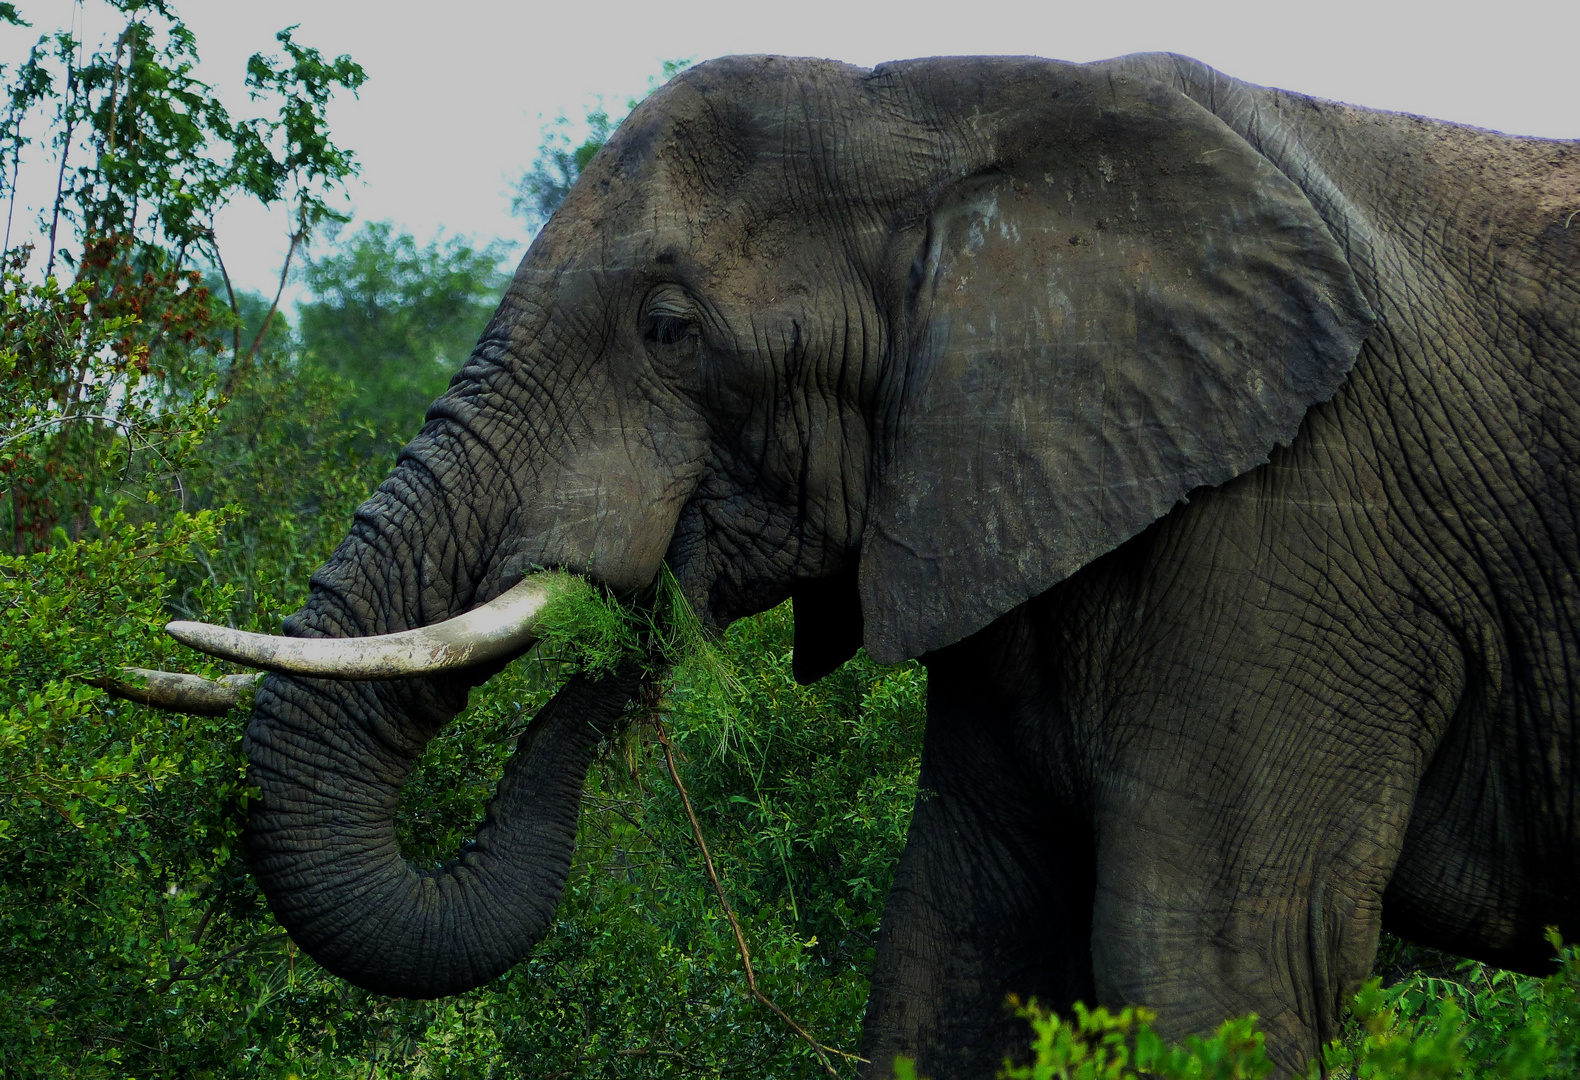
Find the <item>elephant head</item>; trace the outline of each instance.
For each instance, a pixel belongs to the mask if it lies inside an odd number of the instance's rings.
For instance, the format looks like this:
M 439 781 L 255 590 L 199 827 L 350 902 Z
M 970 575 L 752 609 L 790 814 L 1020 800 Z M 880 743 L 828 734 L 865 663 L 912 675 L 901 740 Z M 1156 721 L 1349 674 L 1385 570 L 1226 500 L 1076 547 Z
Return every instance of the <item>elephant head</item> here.
M 1024 59 L 910 61 L 868 70 L 827 62 L 747 56 L 699 65 L 641 104 L 594 160 L 530 249 L 476 349 L 329 562 L 314 575 L 310 602 L 286 624 L 293 639 L 352 638 L 425 628 L 499 597 L 538 568 L 566 568 L 621 591 L 646 587 L 666 561 L 701 616 L 713 627 L 795 597 L 797 677 L 817 679 L 864 645 L 878 661 L 897 661 L 956 643 L 1147 527 L 1191 492 L 1258 466 L 1345 377 L 1372 320 L 1337 239 L 1299 186 L 1209 112 L 1172 88 L 1113 69 Z M 570 683 L 526 731 L 475 842 L 442 869 L 419 873 L 401 858 L 394 821 L 398 790 L 426 741 L 464 705 L 467 691 L 527 640 L 517 635 L 483 665 L 382 682 L 272 675 L 261 684 L 245 747 L 259 791 L 247 835 L 253 865 L 273 908 L 300 945 L 344 978 L 393 995 L 434 996 L 475 987 L 516 963 L 544 931 L 564 883 L 590 750 L 634 692 L 633 676 Z

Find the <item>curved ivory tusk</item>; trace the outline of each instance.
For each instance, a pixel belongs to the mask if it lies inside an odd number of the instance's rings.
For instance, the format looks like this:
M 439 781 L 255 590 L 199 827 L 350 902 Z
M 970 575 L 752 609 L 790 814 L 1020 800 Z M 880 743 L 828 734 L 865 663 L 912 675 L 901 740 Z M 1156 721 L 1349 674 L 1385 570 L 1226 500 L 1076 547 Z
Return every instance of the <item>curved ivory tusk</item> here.
M 533 630 L 547 602 L 577 579 L 561 573 L 533 574 L 488 603 L 453 618 L 421 628 L 389 634 L 357 638 L 300 638 L 257 634 L 198 622 L 174 621 L 166 625 L 166 632 L 182 643 L 216 657 L 264 670 L 334 679 L 367 680 L 415 677 L 468 667 L 519 652 L 534 640 Z
M 226 676 L 217 681 L 189 674 L 129 667 L 121 671 L 142 680 L 141 685 L 110 676 L 87 680 L 90 684 L 105 690 L 113 696 L 166 711 L 209 716 L 223 715 L 238 704 L 241 693 L 263 676 L 260 672 Z

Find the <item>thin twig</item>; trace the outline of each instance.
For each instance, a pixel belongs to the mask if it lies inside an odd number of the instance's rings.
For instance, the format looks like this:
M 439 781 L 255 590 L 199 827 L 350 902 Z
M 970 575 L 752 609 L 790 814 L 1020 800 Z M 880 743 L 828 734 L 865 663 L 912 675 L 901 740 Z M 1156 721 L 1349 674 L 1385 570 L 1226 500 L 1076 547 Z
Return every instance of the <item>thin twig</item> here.
M 680 795 L 709 878 L 734 934 L 742 961 L 748 987 L 753 996 L 811 1046 L 818 1059 L 830 1076 L 839 1077 L 828 1056 L 831 1052 L 851 1061 L 866 1061 L 858 1056 L 820 1043 L 760 990 L 742 929 L 723 888 L 686 788 L 676 766 L 672 744 L 660 718 L 655 714 L 653 718 L 654 730 L 663 750 L 669 773 Z
M 196 948 L 200 943 L 220 902 L 226 895 L 228 882 L 222 882 L 211 899 L 197 927 L 189 939 L 192 947 Z
M 115 147 L 115 124 L 121 76 L 120 63 L 128 41 L 138 23 L 133 19 L 117 38 L 115 54 L 112 63 L 113 76 L 109 99 L 108 118 L 108 135 L 107 146 L 109 154 L 113 155 Z
M 691 1060 L 682 1053 L 674 1050 L 658 1048 L 632 1048 L 615 1050 L 617 1056 L 635 1057 L 652 1056 L 669 1058 L 687 1064 L 692 1064 Z
M 131 425 L 117 418 L 101 414 L 74 413 L 51 418 L 0 437 L 0 449 L 30 434 L 58 425 L 75 421 L 96 420 L 116 426 L 121 430 L 127 441 L 129 454 L 136 452 L 132 440 L 133 429 Z
M 178 972 L 160 983 L 154 992 L 155 996 L 163 994 L 179 981 L 198 981 L 226 962 L 256 947 L 269 945 L 277 941 L 288 940 L 288 934 L 282 931 L 249 941 L 228 951 L 194 974 L 189 975 Z
M 102 414 L 75 413 L 51 418 L 7 434 L 0 438 L 0 449 L 32 433 L 65 423 L 84 420 L 96 420 L 113 425 L 119 429 L 126 441 L 128 457 L 120 482 L 124 483 L 130 475 L 136 448 L 134 440 L 135 428 L 130 424 L 118 418 Z M 176 482 L 181 492 L 182 509 L 185 509 L 185 491 L 179 481 L 179 472 L 165 455 L 144 435 L 145 447 L 167 465 L 176 476 Z M 0 498 L 11 492 L 0 492 Z
M 76 67 L 68 67 L 67 94 L 63 107 L 66 117 L 65 127 L 61 142 L 61 160 L 53 206 L 49 236 L 49 251 L 46 266 L 46 278 L 52 274 L 57 248 L 57 232 L 64 195 L 64 183 L 75 121 L 75 114 L 71 111 L 77 80 Z
M 4 243 L 4 249 L 7 253 L 11 250 L 9 242 L 12 226 L 16 201 L 16 186 L 19 175 L 19 166 L 21 139 L 20 131 L 21 119 L 15 120 L 15 144 L 13 152 L 12 172 Z
M 233 353 L 232 372 L 240 362 L 240 335 L 241 331 L 239 306 L 230 277 L 220 252 L 213 229 L 209 227 L 207 231 L 206 237 L 225 286 L 229 305 L 233 318 Z M 227 384 L 231 381 L 227 377 Z
M 72 108 L 80 82 L 79 74 L 84 62 L 86 32 L 77 42 L 78 54 L 76 61 L 71 61 L 70 52 L 66 52 L 67 72 L 66 96 L 61 108 L 65 121 L 65 129 L 61 139 L 62 155 L 53 207 L 49 239 L 49 252 L 46 268 L 46 277 L 52 275 L 57 249 L 57 229 L 62 210 L 64 191 L 64 178 L 77 116 Z M 78 16 L 82 13 L 79 4 L 73 12 L 71 30 L 76 32 Z
M 287 281 L 291 262 L 295 252 L 301 241 L 303 233 L 297 232 L 292 234 L 286 255 L 283 261 L 277 290 L 270 307 L 255 336 L 247 354 L 248 363 L 252 361 L 263 342 L 274 317 L 277 312 L 282 294 Z
M 584 801 L 595 802 L 601 804 L 601 808 L 613 812 L 638 831 L 640 835 L 649 841 L 660 854 L 679 865 L 679 861 L 674 858 L 659 839 L 650 833 L 645 826 L 634 818 L 623 809 L 624 803 L 617 800 L 598 800 L 594 797 L 583 795 Z
M 295 252 L 306 236 L 307 228 L 305 221 L 299 222 L 299 228 L 291 234 L 288 249 L 283 261 L 276 293 L 269 309 L 249 349 L 247 356 L 247 363 L 251 363 L 258 351 L 277 311 L 286 284 L 291 263 Z

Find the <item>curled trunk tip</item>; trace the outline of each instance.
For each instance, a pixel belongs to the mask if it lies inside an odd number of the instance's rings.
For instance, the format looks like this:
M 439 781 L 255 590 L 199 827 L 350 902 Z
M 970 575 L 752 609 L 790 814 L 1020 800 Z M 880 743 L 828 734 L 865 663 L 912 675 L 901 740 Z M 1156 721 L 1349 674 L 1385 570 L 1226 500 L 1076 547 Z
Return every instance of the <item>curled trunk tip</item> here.
M 259 790 L 246 834 L 250 862 L 275 914 L 297 944 L 331 972 L 365 989 L 400 997 L 429 998 L 465 992 L 498 976 L 525 957 L 550 926 L 571 865 L 583 785 L 598 739 L 612 731 L 642 683 L 634 671 L 595 680 L 575 676 L 539 711 L 520 738 L 474 841 L 446 865 L 432 870 L 416 870 L 401 854 L 394 821 L 398 787 L 421 749 L 421 743 L 358 738 L 302 719 L 300 707 L 316 689 L 329 690 L 332 699 L 356 693 L 355 684 L 317 684 L 269 679 L 245 741 L 251 779 Z

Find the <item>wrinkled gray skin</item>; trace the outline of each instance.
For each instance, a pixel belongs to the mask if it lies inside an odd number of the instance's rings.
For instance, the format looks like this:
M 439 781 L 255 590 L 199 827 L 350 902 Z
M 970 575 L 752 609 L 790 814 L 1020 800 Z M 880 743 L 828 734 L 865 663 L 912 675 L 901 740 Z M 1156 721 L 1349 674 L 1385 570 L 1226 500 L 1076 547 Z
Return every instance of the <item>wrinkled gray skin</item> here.
M 1580 346 L 1577 342 L 1580 148 L 1340 106 L 1238 83 L 1189 60 L 1153 54 L 1080 67 L 1033 59 L 929 59 L 866 70 L 818 61 L 736 57 L 698 66 L 636 108 L 531 248 L 476 351 L 325 568 L 290 633 L 364 635 L 430 624 L 500 594 L 533 565 L 569 567 L 624 590 L 648 584 L 664 560 L 716 626 L 796 597 L 798 676 L 819 678 L 863 643 L 880 662 L 922 655 L 931 683 L 920 800 L 884 919 L 863 1048 L 875 1078 L 903 1051 L 935 1078 L 988 1077 L 1024 1033 L 1002 1008 L 1005 995 L 1152 1005 L 1173 1037 L 1255 1010 L 1281 1067 L 1302 1070 L 1372 961 L 1380 930 L 1527 971 L 1544 967 L 1546 923 L 1579 936 L 1574 704 L 1580 655 Z M 564 882 L 588 756 L 636 687 L 630 678 L 570 686 L 526 733 L 475 845 L 436 873 L 408 869 L 394 839 L 396 792 L 417 754 L 487 671 L 459 679 L 352 685 L 271 676 L 261 688 L 247 746 L 258 787 L 249 851 L 274 910 L 304 949 L 356 984 L 407 997 L 456 993 L 504 972 L 543 934 Z

